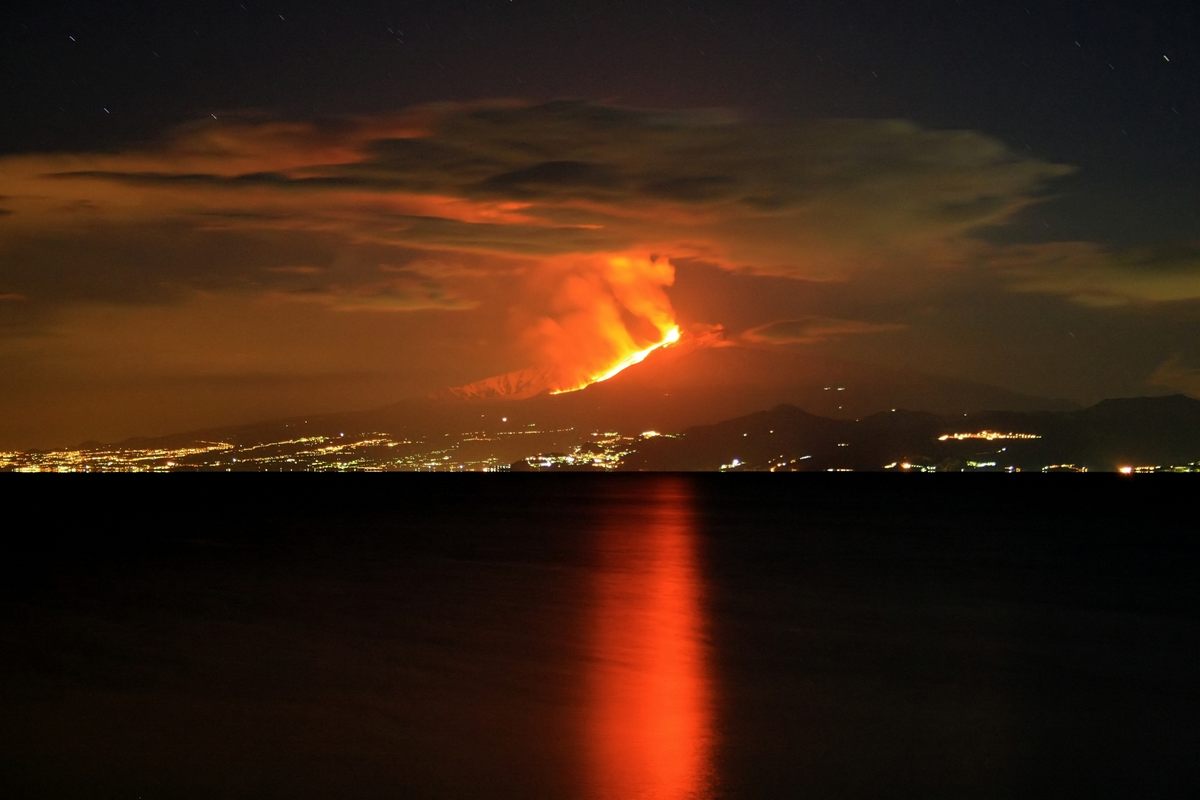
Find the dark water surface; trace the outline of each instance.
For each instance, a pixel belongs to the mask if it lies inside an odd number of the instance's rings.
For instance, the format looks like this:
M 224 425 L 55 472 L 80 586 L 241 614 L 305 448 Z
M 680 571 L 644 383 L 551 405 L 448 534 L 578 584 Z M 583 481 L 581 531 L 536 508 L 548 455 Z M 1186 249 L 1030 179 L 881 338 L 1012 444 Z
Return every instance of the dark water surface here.
M 1200 796 L 1200 592 L 1196 585 L 1199 530 L 1191 509 L 1171 505 L 1195 496 L 1196 481 L 1062 476 L 444 476 L 243 476 L 2 480 L 9 517 L 28 509 L 34 522 L 6 529 L 0 663 L 0 789 L 4 797 L 240 798 L 355 797 L 404 798 L 1151 797 Z

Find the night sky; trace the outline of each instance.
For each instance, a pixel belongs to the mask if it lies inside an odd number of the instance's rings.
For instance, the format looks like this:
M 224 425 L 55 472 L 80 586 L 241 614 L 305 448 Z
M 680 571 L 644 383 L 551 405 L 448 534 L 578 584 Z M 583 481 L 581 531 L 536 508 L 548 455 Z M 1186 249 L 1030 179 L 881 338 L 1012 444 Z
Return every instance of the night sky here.
M 0 446 L 41 446 L 164 432 L 313 411 L 361 408 L 521 369 L 558 388 L 655 339 L 667 322 L 730 346 L 806 349 L 815 355 L 982 382 L 1079 403 L 1114 396 L 1200 390 L 1200 6 L 1194 3 L 844 2 L 747 3 L 609 2 L 245 3 L 9 3 L 0 28 Z

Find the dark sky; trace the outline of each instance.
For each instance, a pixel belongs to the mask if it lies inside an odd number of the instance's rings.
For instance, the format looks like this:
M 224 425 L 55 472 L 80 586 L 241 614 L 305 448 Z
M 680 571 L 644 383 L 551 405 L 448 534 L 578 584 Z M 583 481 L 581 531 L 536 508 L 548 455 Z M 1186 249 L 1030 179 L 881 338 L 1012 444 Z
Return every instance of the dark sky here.
M 646 334 L 636 323 L 615 336 L 610 318 L 724 327 L 731 340 L 907 366 L 1080 401 L 1118 394 L 1200 390 L 1200 52 L 1200 6 L 1194 3 L 844 2 L 751 3 L 611 2 L 246 3 L 20 3 L 8 5 L 0 25 L 0 367 L 14 385 L 1 402 L 0 446 L 123 435 L 302 411 L 367 405 L 530 365 L 560 376 L 573 364 L 589 369 Z M 674 283 L 647 259 L 653 254 L 674 264 Z

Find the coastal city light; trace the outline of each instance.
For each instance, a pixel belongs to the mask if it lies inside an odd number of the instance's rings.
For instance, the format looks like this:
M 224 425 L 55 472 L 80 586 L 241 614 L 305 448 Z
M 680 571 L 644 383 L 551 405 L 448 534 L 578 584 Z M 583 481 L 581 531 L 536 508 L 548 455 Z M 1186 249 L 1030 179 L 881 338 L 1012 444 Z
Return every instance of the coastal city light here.
M 947 441 L 982 440 L 986 441 L 1005 440 L 1030 440 L 1043 438 L 1038 434 L 1010 432 L 999 432 L 986 430 L 975 432 L 951 433 L 939 436 L 938 441 Z

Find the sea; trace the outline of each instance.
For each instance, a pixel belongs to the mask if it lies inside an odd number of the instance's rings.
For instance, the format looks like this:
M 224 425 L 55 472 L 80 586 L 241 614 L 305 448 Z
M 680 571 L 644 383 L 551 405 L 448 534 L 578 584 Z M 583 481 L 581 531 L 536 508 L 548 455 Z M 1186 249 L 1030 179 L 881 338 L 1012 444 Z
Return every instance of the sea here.
M 604 800 L 742 798 L 1200 797 L 1200 540 L 1194 476 L 709 474 L 387 475 L 4 476 L 5 533 L 0 618 L 0 794 L 7 798 L 572 798 Z

